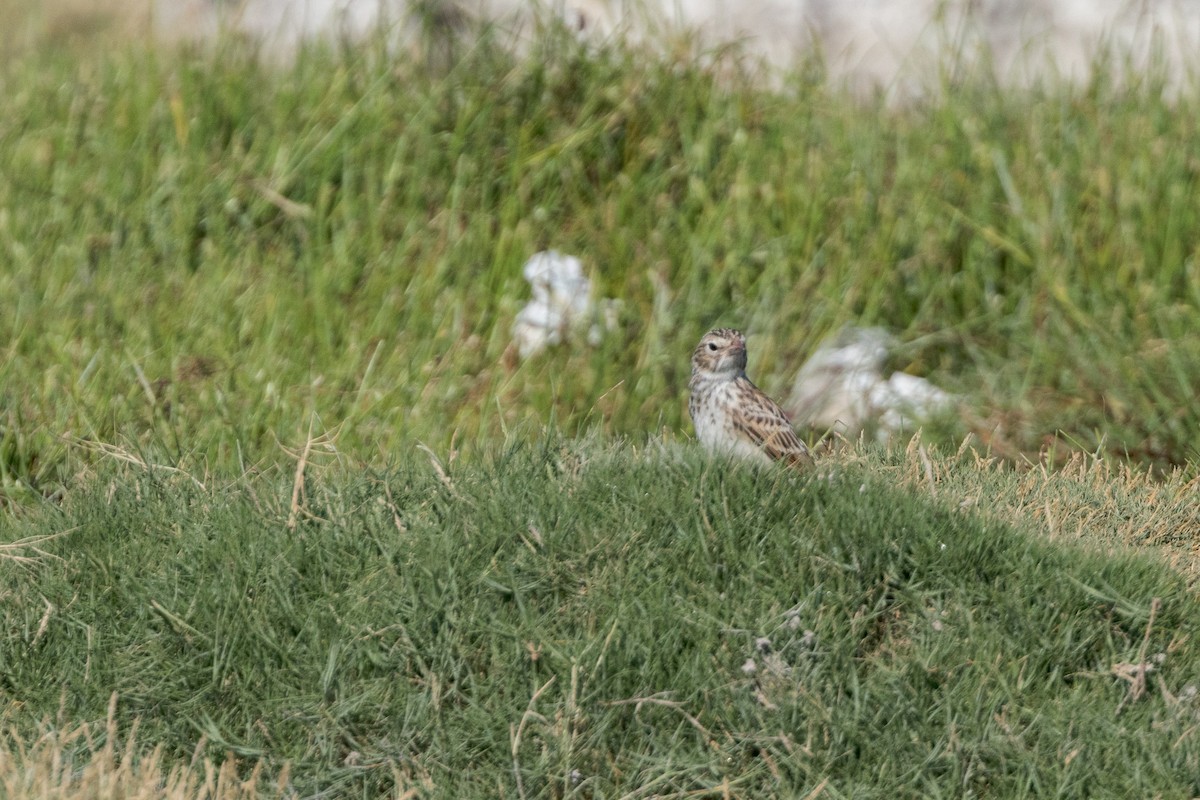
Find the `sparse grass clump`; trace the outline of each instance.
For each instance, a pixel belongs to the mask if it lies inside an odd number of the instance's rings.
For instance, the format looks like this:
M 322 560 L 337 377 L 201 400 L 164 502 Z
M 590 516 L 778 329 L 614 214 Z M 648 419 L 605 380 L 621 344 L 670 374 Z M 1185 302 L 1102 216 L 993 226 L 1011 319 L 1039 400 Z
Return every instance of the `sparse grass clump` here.
M 8 541 L 59 532 L 30 563 L 1 559 L 5 725 L 18 736 L 34 735 L 39 720 L 102 721 L 115 692 L 115 724 L 176 760 L 229 755 L 262 769 L 260 784 L 287 768 L 295 791 L 360 796 L 613 796 L 725 791 L 743 797 L 802 796 L 822 786 L 832 796 L 1151 796 L 1194 792 L 1200 749 L 1195 739 L 1196 602 L 1179 577 L 1149 561 L 1047 543 L 1024 531 L 897 487 L 885 462 L 827 465 L 817 473 L 733 468 L 666 451 L 623 452 L 588 443 L 550 441 L 491 450 L 461 464 L 411 458 L 377 474 L 311 474 L 294 505 L 291 477 L 199 486 L 187 478 L 126 471 L 101 476 L 62 505 L 3 528 Z

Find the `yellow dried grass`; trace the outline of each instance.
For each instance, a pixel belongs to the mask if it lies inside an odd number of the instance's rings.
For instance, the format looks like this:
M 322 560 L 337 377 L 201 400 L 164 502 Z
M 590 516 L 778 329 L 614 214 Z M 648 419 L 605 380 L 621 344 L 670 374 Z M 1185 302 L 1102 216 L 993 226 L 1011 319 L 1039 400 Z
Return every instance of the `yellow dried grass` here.
M 107 719 L 102 727 L 83 724 L 60 728 L 45 722 L 38 738 L 28 742 L 10 732 L 0 737 L 0 796 L 13 800 L 239 800 L 268 796 L 289 797 L 287 769 L 272 781 L 264 780 L 262 764 L 244 765 L 229 754 L 220 765 L 202 756 L 206 741 L 200 740 L 190 763 L 173 763 L 164 757 L 161 746 L 147 751 L 138 745 L 136 722 L 122 741 L 116 718 L 117 699 L 115 693 L 110 701 Z

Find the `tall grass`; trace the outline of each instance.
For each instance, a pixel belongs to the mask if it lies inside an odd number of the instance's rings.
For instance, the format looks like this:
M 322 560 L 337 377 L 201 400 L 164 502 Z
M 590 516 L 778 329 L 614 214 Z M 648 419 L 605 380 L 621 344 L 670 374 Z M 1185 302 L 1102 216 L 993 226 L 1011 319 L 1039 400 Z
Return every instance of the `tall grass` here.
M 490 449 L 467 463 L 410 458 L 378 473 L 310 472 L 300 494 L 289 476 L 209 483 L 132 468 L 104 473 L 60 507 L 2 523 L 6 541 L 58 532 L 24 563 L 0 557 L 4 723 L 18 739 L 87 720 L 137 734 L 163 766 L 234 756 L 266 792 L 281 774 L 300 795 L 485 797 L 726 795 L 743 797 L 1170 796 L 1194 792 L 1200 753 L 1195 734 L 1196 602 L 1179 577 L 1149 560 L 1048 543 L 1023 530 L 896 486 L 885 458 L 828 465 L 817 473 L 735 468 L 670 448 L 645 451 L 553 440 Z M 991 484 L 1013 488 L 1014 476 L 995 472 Z M 947 476 L 968 469 L 938 460 Z
M 167 54 L 128 45 L 81 58 L 56 48 L 12 60 L 0 70 L 6 109 L 0 128 L 0 288 L 4 357 L 0 362 L 0 479 L 10 500 L 53 494 L 91 460 L 90 442 L 228 474 L 279 463 L 314 423 L 350 461 L 378 464 L 421 441 L 434 445 L 492 439 L 527 420 L 634 435 L 662 428 L 687 431 L 683 403 L 691 343 L 717 322 L 749 330 L 754 376 L 777 395 L 819 340 L 847 323 L 886 325 L 909 343 L 894 365 L 926 375 L 965 398 L 965 423 L 1005 457 L 1037 452 L 1057 437 L 1073 448 L 1157 464 L 1188 463 L 1200 426 L 1192 397 L 1200 354 L 1195 343 L 1198 140 L 1194 94 L 1164 102 L 1153 75 L 1120 89 L 1100 77 L 1086 87 L 1007 92 L 970 77 L 944 86 L 925 103 L 899 109 L 851 97 L 823 83 L 818 64 L 800 71 L 779 90 L 761 88 L 729 52 L 707 59 L 650 60 L 618 48 L 587 48 L 550 34 L 526 59 L 487 39 L 462 46 L 446 69 L 385 53 L 382 47 L 310 49 L 285 68 L 238 44 Z M 581 254 L 601 293 L 624 301 L 620 330 L 597 347 L 569 346 L 521 364 L 509 344 L 509 325 L 528 294 L 519 269 L 531 252 L 550 247 Z

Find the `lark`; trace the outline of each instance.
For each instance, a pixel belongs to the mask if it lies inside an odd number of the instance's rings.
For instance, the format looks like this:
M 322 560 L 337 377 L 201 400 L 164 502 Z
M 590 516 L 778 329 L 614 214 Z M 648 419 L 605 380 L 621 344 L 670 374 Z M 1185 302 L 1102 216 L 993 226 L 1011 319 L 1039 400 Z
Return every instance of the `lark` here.
M 809 449 L 797 436 L 782 408 L 749 380 L 746 374 L 747 356 L 745 338 L 741 332 L 733 329 L 723 328 L 710 331 L 702 337 L 692 356 L 689 409 L 699 442 L 710 451 L 729 454 L 737 458 L 762 463 L 781 461 L 794 466 L 807 466 L 813 463 Z

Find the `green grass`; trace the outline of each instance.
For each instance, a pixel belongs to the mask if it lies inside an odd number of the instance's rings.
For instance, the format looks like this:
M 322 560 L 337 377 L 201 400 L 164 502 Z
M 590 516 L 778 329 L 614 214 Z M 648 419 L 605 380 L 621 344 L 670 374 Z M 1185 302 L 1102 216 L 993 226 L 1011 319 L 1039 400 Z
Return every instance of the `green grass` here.
M 549 35 L 527 60 L 484 38 L 441 61 L 385 57 L 380 47 L 306 50 L 293 65 L 266 63 L 241 44 L 168 54 L 125 44 L 91 50 L 29 45 L 32 27 L 5 27 L 0 154 L 0 637 L 0 794 L 42 796 L 19 776 L 42 774 L 42 787 L 139 765 L 152 787 L 172 768 L 191 798 L 205 769 L 216 797 L 251 796 L 257 787 L 342 796 L 1140 797 L 1197 795 L 1195 534 L 1196 344 L 1199 135 L 1194 90 L 1165 102 L 1155 78 L 1007 92 L 971 75 L 904 109 L 849 96 L 808 65 L 777 89 L 762 88 L 727 52 L 710 63 L 579 47 Z M 750 334 L 752 376 L 778 396 L 816 343 L 845 324 L 886 325 L 907 343 L 894 362 L 964 397 L 963 419 L 901 453 L 843 449 L 809 475 L 706 464 L 683 443 L 688 352 L 706 327 L 737 324 Z M 510 347 L 510 323 L 528 295 L 519 267 L 546 247 L 581 254 L 601 294 L 622 300 L 621 328 L 596 348 L 568 345 L 522 363 Z M 938 456 L 969 429 L 984 453 Z M 1182 570 L 1127 552 L 1149 544 Z M 1062 471 L 1006 470 L 1024 457 Z M 1126 464 L 1182 467 L 1173 473 L 1127 472 Z M 1153 664 L 1141 693 L 1129 668 Z M 231 756 L 250 783 L 236 788 Z
M 1057 436 L 1068 447 L 1158 465 L 1190 463 L 1200 424 L 1193 398 L 1200 351 L 1194 336 L 1200 135 L 1194 93 L 1164 102 L 1150 77 L 1128 89 L 1097 79 L 1091 86 L 1012 93 L 971 77 L 923 104 L 897 109 L 827 88 L 814 65 L 777 91 L 759 88 L 727 58 L 715 69 L 610 50 L 588 53 L 552 35 L 524 61 L 487 42 L 461 48 L 448 70 L 381 56 L 379 48 L 304 51 L 293 66 L 262 63 L 244 46 L 166 55 L 124 45 L 82 57 L 52 47 L 13 59 L 0 70 L 7 111 L 0 123 L 0 297 L 0 474 L 5 498 L 18 503 L 59 491 L 93 460 L 79 441 L 110 444 L 223 475 L 280 463 L 309 430 L 337 432 L 337 450 L 354 462 L 379 465 L 414 445 L 493 440 L 527 422 L 640 436 L 648 429 L 688 430 L 683 403 L 691 342 L 713 324 L 738 325 L 750 333 L 752 375 L 778 396 L 816 343 L 846 323 L 885 325 L 909 343 L 894 365 L 926 376 L 966 398 L 968 427 L 1005 458 L 1036 453 Z M 521 364 L 510 349 L 510 323 L 529 295 L 519 270 L 530 253 L 550 247 L 581 254 L 601 293 L 624 301 L 621 329 L 598 348 L 566 347 Z
M 114 692 L 120 730 L 138 721 L 138 740 L 186 763 L 198 751 L 217 760 L 228 751 L 274 776 L 288 763 L 294 791 L 368 797 L 407 791 L 430 797 L 719 795 L 795 797 L 821 788 L 827 797 L 1017 797 L 1180 796 L 1197 792 L 1200 745 L 1194 735 L 1197 603 L 1180 578 L 1149 560 L 1061 545 L 894 485 L 889 457 L 869 454 L 861 464 L 830 462 L 819 472 L 760 471 L 704 462 L 692 450 L 544 440 L 489 450 L 463 465 L 410 458 L 373 474 L 330 469 L 309 477 L 296 515 L 290 475 L 200 486 L 185 476 L 111 468 L 61 505 L 4 524 L 3 540 L 61 534 L 0 559 L 4 726 L 31 737 L 39 719 L 57 727 L 103 720 Z M 1139 699 L 1112 668 L 1141 662 L 1156 665 Z M 1019 477 L 997 472 L 989 481 L 1010 490 Z M 973 469 L 940 460 L 948 475 Z

